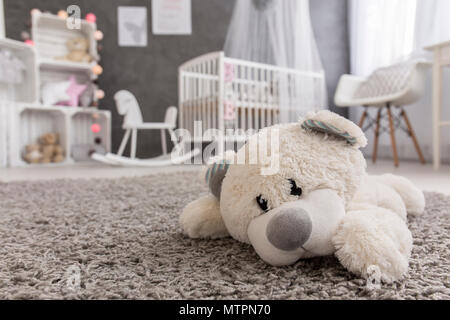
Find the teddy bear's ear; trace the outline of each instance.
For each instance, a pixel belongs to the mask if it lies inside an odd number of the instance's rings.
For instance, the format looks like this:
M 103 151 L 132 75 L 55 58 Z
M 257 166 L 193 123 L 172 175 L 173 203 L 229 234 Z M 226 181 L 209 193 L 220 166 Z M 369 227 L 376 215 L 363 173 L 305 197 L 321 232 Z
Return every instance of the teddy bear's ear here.
M 351 121 L 337 114 L 327 110 L 323 110 L 318 112 L 310 112 L 302 121 L 301 125 L 303 129 L 315 132 L 327 134 L 343 140 L 347 142 L 347 144 L 355 148 L 361 148 L 367 146 L 367 139 L 360 127 Z
M 211 192 L 218 199 L 220 199 L 220 195 L 222 186 L 222 182 L 231 164 L 234 163 L 235 155 L 235 151 L 227 151 L 225 154 L 212 158 L 208 162 L 208 167 L 205 176 L 205 180 L 208 185 Z

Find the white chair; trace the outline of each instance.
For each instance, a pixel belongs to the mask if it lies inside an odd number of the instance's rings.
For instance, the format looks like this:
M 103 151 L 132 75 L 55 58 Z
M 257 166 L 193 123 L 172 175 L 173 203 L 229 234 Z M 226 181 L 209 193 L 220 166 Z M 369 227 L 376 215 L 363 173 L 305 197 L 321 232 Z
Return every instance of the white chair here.
M 165 156 L 167 153 L 166 131 L 167 129 L 171 137 L 175 135 L 173 131 L 176 126 L 177 108 L 173 106 L 168 107 L 165 113 L 164 122 L 153 122 L 149 123 L 143 122 L 143 120 L 139 105 L 134 95 L 130 92 L 126 90 L 119 90 L 114 96 L 118 113 L 124 117 L 122 129 L 126 130 L 118 151 L 118 156 L 122 156 L 128 141 L 131 133 L 131 144 L 130 159 L 136 159 L 137 134 L 138 130 L 160 130 L 161 134 L 161 139 L 162 151 Z
M 411 75 L 408 79 L 407 85 L 400 90 L 386 95 L 381 95 L 368 98 L 355 98 L 355 93 L 368 78 L 351 75 L 343 75 L 340 79 L 336 91 L 334 100 L 337 107 L 350 107 L 363 106 L 364 110 L 359 122 L 359 126 L 365 131 L 375 124 L 375 135 L 374 148 L 371 161 L 376 162 L 378 142 L 380 133 L 380 125 L 383 109 L 386 108 L 389 126 L 394 161 L 395 167 L 399 164 L 396 145 L 395 134 L 395 128 L 402 128 L 412 139 L 419 158 L 422 163 L 425 163 L 424 158 L 413 129 L 406 113 L 402 107 L 416 102 L 422 96 L 425 86 L 425 80 L 426 70 L 430 65 L 428 62 L 416 61 Z M 376 119 L 371 119 L 368 110 L 369 106 L 378 108 Z M 400 108 L 400 113 L 395 120 L 391 108 Z M 363 127 L 366 119 L 371 120 L 368 126 Z M 402 127 L 402 123 L 401 118 L 403 118 L 406 128 Z

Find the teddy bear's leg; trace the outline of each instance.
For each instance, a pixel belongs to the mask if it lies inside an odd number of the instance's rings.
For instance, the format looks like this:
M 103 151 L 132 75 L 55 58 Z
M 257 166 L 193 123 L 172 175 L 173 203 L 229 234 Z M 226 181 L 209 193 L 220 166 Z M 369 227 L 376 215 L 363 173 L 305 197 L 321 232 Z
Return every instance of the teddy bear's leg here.
M 192 238 L 219 238 L 229 236 L 229 234 L 222 219 L 220 212 L 219 202 L 215 196 L 211 195 L 206 195 L 188 204 L 183 210 L 180 216 L 180 223 L 185 234 Z
M 425 200 L 423 192 L 419 189 L 409 180 L 403 177 L 390 174 L 385 174 L 378 177 L 382 182 L 392 187 L 400 196 L 404 202 L 408 214 L 417 215 L 423 213 L 425 206 Z
M 378 267 L 380 271 L 382 280 L 388 283 L 399 279 L 407 272 L 409 259 L 412 247 L 412 236 L 406 224 L 399 216 L 384 208 L 374 207 L 363 210 L 348 211 L 332 240 L 336 250 L 335 254 L 339 260 L 348 270 L 365 278 L 368 278 L 368 268 L 372 266 Z

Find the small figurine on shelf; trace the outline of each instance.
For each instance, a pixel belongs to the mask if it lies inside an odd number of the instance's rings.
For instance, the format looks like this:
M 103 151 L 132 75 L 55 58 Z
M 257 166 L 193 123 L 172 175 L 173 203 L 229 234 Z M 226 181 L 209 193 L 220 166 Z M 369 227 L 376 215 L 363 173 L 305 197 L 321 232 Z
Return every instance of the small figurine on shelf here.
M 63 148 L 59 145 L 58 140 L 58 133 L 48 133 L 43 135 L 39 138 L 39 142 L 41 146 L 41 151 L 43 156 L 40 163 L 51 163 L 49 162 L 58 163 L 64 161 L 64 152 Z
M 56 163 L 63 162 L 65 158 L 64 154 L 64 150 L 58 142 L 58 133 L 48 133 L 39 137 L 38 143 L 29 144 L 25 146 L 24 155 L 23 157 L 26 162 L 31 164 L 42 163 Z
M 64 60 L 76 62 L 86 63 L 90 63 L 93 59 L 89 52 L 89 44 L 88 40 L 84 37 L 76 37 L 70 39 L 66 41 L 66 46 L 68 50 L 68 54 L 62 57 L 56 57 L 57 60 Z
M 40 145 L 35 143 L 33 144 L 29 144 L 25 146 L 25 150 L 24 159 L 26 162 L 31 164 L 40 163 L 43 157 L 42 153 L 40 151 Z

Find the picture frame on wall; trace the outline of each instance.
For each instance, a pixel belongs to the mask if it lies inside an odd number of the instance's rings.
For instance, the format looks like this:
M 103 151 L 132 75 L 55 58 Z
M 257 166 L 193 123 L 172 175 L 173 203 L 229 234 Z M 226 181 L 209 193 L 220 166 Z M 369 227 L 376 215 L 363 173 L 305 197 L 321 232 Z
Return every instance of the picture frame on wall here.
M 126 47 L 147 47 L 147 7 L 129 6 L 118 6 L 118 42 L 119 46 Z
M 192 34 L 192 23 L 191 0 L 152 0 L 152 32 L 156 35 L 188 35 Z

